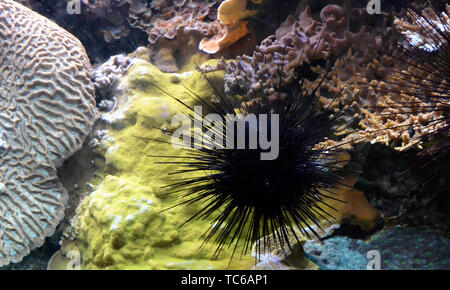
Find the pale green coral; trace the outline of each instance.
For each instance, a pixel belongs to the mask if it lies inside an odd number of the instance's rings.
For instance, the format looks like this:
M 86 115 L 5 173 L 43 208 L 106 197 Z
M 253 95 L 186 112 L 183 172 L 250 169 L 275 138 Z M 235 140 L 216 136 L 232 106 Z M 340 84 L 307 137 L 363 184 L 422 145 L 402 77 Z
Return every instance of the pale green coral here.
M 122 118 L 114 123 L 108 133 L 108 143 L 112 145 L 106 150 L 106 175 L 102 183 L 98 185 L 95 191 L 82 202 L 77 211 L 77 217 L 73 222 L 82 256 L 83 269 L 224 269 L 228 268 L 249 269 L 255 264 L 254 258 L 249 254 L 240 258 L 240 249 L 229 266 L 232 249 L 225 249 L 217 260 L 212 259 L 216 247 L 208 245 L 200 248 L 202 241 L 200 237 L 209 226 L 209 222 L 201 220 L 189 223 L 180 228 L 178 227 L 199 209 L 199 205 L 180 206 L 164 211 L 177 202 L 173 196 L 165 196 L 162 187 L 176 179 L 187 178 L 188 174 L 170 176 L 169 173 L 179 169 L 175 164 L 157 164 L 170 159 L 152 157 L 148 155 L 182 155 L 184 151 L 175 149 L 169 144 L 146 140 L 140 137 L 170 141 L 170 137 L 157 128 L 166 128 L 170 130 L 170 120 L 173 115 L 182 112 L 187 113 L 188 109 L 154 87 L 152 83 L 156 84 L 171 94 L 181 99 L 189 105 L 193 105 L 192 99 L 186 92 L 185 85 L 204 98 L 211 98 L 215 93 L 199 72 L 189 72 L 182 74 L 164 74 L 149 63 L 140 63 L 134 65 L 125 79 L 125 91 L 129 95 Z M 218 73 L 215 77 L 219 80 L 223 80 L 223 74 Z

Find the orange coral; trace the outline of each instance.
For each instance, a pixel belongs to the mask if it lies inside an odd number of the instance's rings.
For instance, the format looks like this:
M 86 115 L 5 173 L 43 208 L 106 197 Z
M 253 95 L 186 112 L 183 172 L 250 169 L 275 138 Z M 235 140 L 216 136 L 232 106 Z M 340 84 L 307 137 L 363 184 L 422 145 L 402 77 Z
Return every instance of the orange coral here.
M 199 49 L 207 53 L 212 54 L 216 53 L 225 48 L 233 44 L 248 33 L 247 26 L 248 22 L 241 20 L 255 15 L 258 12 L 254 10 L 246 10 L 247 0 L 226 0 L 219 6 L 218 11 L 217 20 L 226 28 L 221 35 L 219 34 L 211 38 L 203 38 L 199 45 Z
M 334 214 L 334 218 L 340 223 L 347 223 L 360 226 L 364 230 L 369 231 L 373 229 L 377 224 L 380 216 L 375 208 L 372 207 L 365 197 L 364 193 L 354 188 L 353 187 L 359 177 L 355 176 L 349 176 L 342 181 L 342 185 L 336 190 L 335 189 L 333 197 L 341 201 L 326 201 L 338 211 Z
M 254 10 L 247 10 L 246 8 L 247 4 L 247 0 L 226 0 L 219 6 L 218 11 L 218 19 L 222 24 L 229 25 L 235 24 L 239 22 L 243 19 L 253 16 L 258 12 Z
M 322 90 L 317 92 L 324 107 L 333 109 L 336 113 L 346 112 L 341 119 L 343 133 L 354 132 L 345 138 L 345 141 L 367 141 L 389 145 L 400 151 L 416 146 L 420 149 L 423 145 L 423 137 L 428 136 L 445 128 L 446 123 L 437 121 L 443 118 L 443 110 L 449 106 L 448 101 L 442 100 L 437 101 L 432 98 L 424 98 L 423 88 L 441 87 L 440 91 L 444 91 L 448 86 L 447 81 L 438 74 L 429 73 L 431 70 L 414 58 L 403 61 L 394 61 L 403 57 L 400 52 L 391 47 L 384 51 L 377 49 L 376 53 L 367 51 L 362 55 L 349 50 L 347 55 L 337 60 L 333 71 L 329 72 L 320 68 L 314 70 L 320 75 L 319 79 L 327 74 L 327 82 L 322 83 Z M 424 50 L 434 50 L 437 42 L 427 41 L 426 37 L 433 37 L 427 30 L 426 22 L 415 16 L 414 21 L 396 20 L 397 29 L 404 35 L 410 44 Z M 443 13 L 443 19 L 448 22 L 448 17 Z M 446 9 L 450 11 L 450 5 Z
M 231 26 L 227 28 L 226 34 L 216 36 L 210 39 L 204 38 L 201 41 L 199 45 L 199 49 L 207 53 L 212 54 L 219 52 L 222 49 L 227 47 L 231 45 L 237 41 L 248 33 L 246 26 L 248 22 L 244 21 Z

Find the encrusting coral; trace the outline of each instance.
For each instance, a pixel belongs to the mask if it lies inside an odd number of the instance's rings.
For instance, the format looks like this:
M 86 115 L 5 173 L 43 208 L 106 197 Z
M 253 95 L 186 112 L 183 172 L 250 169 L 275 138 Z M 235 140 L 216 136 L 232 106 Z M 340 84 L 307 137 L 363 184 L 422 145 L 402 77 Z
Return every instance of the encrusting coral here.
M 70 156 L 80 148 L 96 117 L 94 91 L 89 74 L 90 64 L 82 45 L 75 37 L 51 21 L 12 0 L 2 0 L 0 4 L 0 93 L 1 97 L 0 104 L 1 133 L 0 142 L 0 265 L 21 261 L 31 250 L 42 245 L 46 237 L 52 234 L 63 216 L 67 194 L 57 177 L 56 169 Z
M 124 80 L 124 89 L 130 97 L 124 107 L 123 118 L 115 120 L 100 144 L 105 144 L 106 176 L 90 196 L 83 201 L 77 210 L 77 217 L 73 222 L 82 260 L 82 269 L 222 269 L 229 268 L 250 269 L 254 264 L 254 258 L 249 255 L 237 258 L 229 265 L 230 254 L 227 249 L 218 259 L 212 259 L 215 248 L 202 247 L 199 238 L 209 224 L 208 221 L 200 221 L 194 225 L 179 226 L 190 217 L 197 207 L 177 207 L 166 210 L 177 201 L 173 198 L 164 194 L 164 186 L 168 185 L 173 179 L 167 174 L 177 169 L 177 164 L 158 164 L 165 158 L 155 158 L 150 155 L 182 155 L 182 151 L 175 149 L 169 144 L 149 141 L 144 138 L 166 140 L 167 136 L 160 129 L 172 130 L 170 119 L 174 114 L 186 112 L 186 108 L 151 85 L 155 83 L 189 103 L 194 101 L 185 92 L 183 84 L 193 89 L 202 97 L 211 98 L 215 93 L 199 72 L 189 72 L 181 74 L 165 74 L 149 63 L 139 62 L 134 65 Z M 176 178 L 192 176 L 187 173 Z M 221 79 L 224 75 L 216 74 L 217 79 Z

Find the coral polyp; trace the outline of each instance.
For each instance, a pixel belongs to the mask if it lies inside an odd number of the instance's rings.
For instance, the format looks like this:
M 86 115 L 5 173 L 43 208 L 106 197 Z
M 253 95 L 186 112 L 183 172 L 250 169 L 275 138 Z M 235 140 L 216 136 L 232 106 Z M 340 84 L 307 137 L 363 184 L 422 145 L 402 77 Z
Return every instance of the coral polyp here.
M 340 146 L 329 147 L 319 145 L 333 135 L 330 117 L 316 109 L 315 91 L 319 86 L 310 88 L 306 94 L 302 87 L 304 81 L 287 86 L 277 85 L 271 94 L 249 99 L 228 95 L 216 88 L 216 102 L 205 102 L 192 91 L 189 93 L 210 113 L 220 117 L 211 122 L 203 122 L 201 129 L 190 138 L 190 147 L 185 148 L 187 155 L 175 161 L 180 167 L 179 171 L 173 172 L 173 176 L 187 171 L 200 173 L 195 177 L 174 182 L 167 187 L 168 194 L 175 194 L 181 198 L 179 205 L 202 204 L 201 209 L 192 216 L 186 223 L 199 219 L 211 220 L 211 225 L 204 235 L 204 242 L 211 242 L 217 246 L 216 255 L 227 245 L 236 248 L 241 241 L 243 254 L 257 241 L 263 239 L 265 247 L 260 248 L 257 243 L 256 254 L 264 253 L 268 244 L 264 238 L 273 233 L 277 242 L 287 249 L 292 247 L 287 236 L 293 236 L 299 241 L 297 228 L 303 235 L 320 237 L 321 222 L 332 220 L 335 209 L 326 201 L 337 200 L 333 190 L 341 184 L 342 177 L 335 172 L 347 160 L 340 160 L 339 156 L 343 151 Z M 190 120 L 195 123 L 199 118 L 195 108 L 191 107 Z M 201 141 L 197 138 L 211 133 L 216 137 Z M 269 135 L 271 144 L 279 148 L 269 148 L 264 143 Z M 271 158 L 263 158 L 269 152 L 277 151 Z M 234 124 L 230 116 L 236 116 Z M 246 146 L 239 146 L 239 136 L 242 144 Z M 176 160 L 177 156 L 170 156 L 172 160 Z M 182 103 L 176 96 L 171 96 Z M 255 116 L 252 123 L 250 116 Z

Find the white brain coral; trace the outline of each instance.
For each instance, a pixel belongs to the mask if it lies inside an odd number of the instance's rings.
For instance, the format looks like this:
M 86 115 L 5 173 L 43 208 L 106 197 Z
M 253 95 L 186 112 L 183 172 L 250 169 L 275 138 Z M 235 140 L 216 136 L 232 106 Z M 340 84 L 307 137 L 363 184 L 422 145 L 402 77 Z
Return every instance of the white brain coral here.
M 75 37 L 51 21 L 12 0 L 1 0 L 0 5 L 0 266 L 13 262 L 18 262 L 33 249 L 42 245 L 46 237 L 52 234 L 63 216 L 67 194 L 57 177 L 56 169 L 67 158 L 80 148 L 96 117 L 94 93 L 94 89 L 89 77 L 89 61 L 83 47 Z

